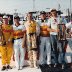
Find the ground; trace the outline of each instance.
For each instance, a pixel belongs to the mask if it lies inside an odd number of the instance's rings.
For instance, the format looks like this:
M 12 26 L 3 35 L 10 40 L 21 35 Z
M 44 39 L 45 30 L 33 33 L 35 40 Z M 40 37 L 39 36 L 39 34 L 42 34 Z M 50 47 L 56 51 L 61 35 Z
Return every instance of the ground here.
M 24 67 L 23 70 L 18 71 L 15 67 L 15 63 L 12 58 L 11 62 L 11 66 L 14 68 L 12 70 L 8 70 L 7 72 L 72 72 L 72 69 L 71 68 L 67 68 L 64 70 L 59 69 L 61 68 L 51 68 L 49 70 L 47 66 L 39 68 L 39 69 L 27 67 Z M 66 49 L 66 53 L 65 56 L 66 54 L 66 59 L 65 59 L 67 63 L 71 63 L 72 61 L 72 57 L 71 59 L 72 55 L 72 51 L 69 47 L 68 45 Z M 0 60 L 0 68 L 1 70 L 2 65 L 1 62 L 1 58 Z M 2 71 L 0 70 L 0 72 L 6 72 L 6 71 Z

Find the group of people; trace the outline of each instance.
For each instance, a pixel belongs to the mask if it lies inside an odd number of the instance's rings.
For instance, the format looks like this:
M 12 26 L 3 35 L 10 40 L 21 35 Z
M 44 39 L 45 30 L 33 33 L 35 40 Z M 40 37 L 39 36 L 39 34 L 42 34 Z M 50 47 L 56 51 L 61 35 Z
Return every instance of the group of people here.
M 54 67 L 55 67 L 59 64 L 58 58 L 60 54 L 62 69 L 64 69 L 65 65 L 65 58 L 64 60 L 65 54 L 65 49 L 64 51 L 65 45 L 65 41 L 58 41 L 58 33 L 60 30 L 58 28 L 58 24 L 65 24 L 67 28 L 72 28 L 72 24 L 66 25 L 66 20 L 63 18 L 57 15 L 57 13 L 56 9 L 52 9 L 50 13 L 51 13 L 51 16 L 48 20 L 46 17 L 46 12 L 44 11 L 43 10 L 40 14 L 41 20 L 36 21 L 32 19 L 32 14 L 30 11 L 27 15 L 27 21 L 24 22 L 24 25 L 20 24 L 20 20 L 19 16 L 15 16 L 14 19 L 14 23 L 13 25 L 9 25 L 8 22 L 8 18 L 7 16 L 3 16 L 3 22 L 0 26 L 0 48 L 2 59 L 2 71 L 6 70 L 7 69 L 12 69 L 12 67 L 10 65 L 10 61 L 13 54 L 14 52 L 15 59 L 15 63 L 16 67 L 18 70 L 22 70 L 23 68 L 26 50 L 28 52 L 29 64 L 31 68 L 38 68 L 39 66 L 40 65 L 47 64 L 50 68 L 52 63 L 51 60 L 51 53 L 52 55 L 51 51 L 53 50 L 55 56 L 54 57 L 54 62 L 55 60 Z M 71 45 L 72 41 L 69 41 Z M 39 55 L 39 59 L 38 61 L 38 57 Z

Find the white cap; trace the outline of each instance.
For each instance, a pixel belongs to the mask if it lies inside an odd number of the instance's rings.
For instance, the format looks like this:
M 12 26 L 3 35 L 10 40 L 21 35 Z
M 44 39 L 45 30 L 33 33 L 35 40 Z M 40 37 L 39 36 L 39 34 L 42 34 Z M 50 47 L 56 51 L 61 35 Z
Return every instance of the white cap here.
M 7 19 L 9 17 L 5 15 L 4 14 L 3 19 Z

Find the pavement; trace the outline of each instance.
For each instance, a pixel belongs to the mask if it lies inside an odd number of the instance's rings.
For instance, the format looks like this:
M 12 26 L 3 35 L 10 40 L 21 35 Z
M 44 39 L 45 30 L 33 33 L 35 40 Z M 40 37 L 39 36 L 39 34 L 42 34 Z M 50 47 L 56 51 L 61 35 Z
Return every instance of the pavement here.
M 1 71 L 2 64 L 1 63 L 1 58 L 0 60 L 0 72 L 7 72 L 5 71 L 10 72 L 41 72 L 41 70 L 40 69 L 32 68 L 28 67 L 30 66 L 25 67 L 21 70 L 17 70 L 16 66 L 15 68 L 15 63 L 12 59 L 11 62 L 11 64 L 10 64 L 12 68 L 13 69 L 9 70 Z
M 4 71 L 1 71 L 2 64 L 1 63 L 1 58 L 0 60 L 0 72 L 7 72 L 5 71 L 10 72 L 42 72 L 41 69 L 32 68 L 28 67 L 28 66 L 23 68 L 23 70 L 17 70 L 15 66 L 15 60 L 14 62 L 12 58 L 11 63 L 11 67 L 12 65 L 13 69 L 6 71 L 8 70 Z M 69 46 L 69 44 L 66 49 L 66 54 L 64 55 L 66 55 L 65 59 L 67 63 L 71 63 L 72 61 L 72 51 Z M 25 63 L 26 63 L 26 62 L 25 61 Z M 72 71 L 71 70 L 71 72 L 72 72 Z

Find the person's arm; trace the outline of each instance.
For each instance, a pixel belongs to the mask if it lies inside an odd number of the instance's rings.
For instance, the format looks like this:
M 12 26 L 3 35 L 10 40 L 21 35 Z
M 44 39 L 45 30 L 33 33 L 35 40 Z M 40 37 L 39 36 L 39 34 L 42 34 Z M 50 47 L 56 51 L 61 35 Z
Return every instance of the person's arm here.
M 65 18 L 63 18 L 63 23 L 66 24 L 67 22 Z
M 11 42 L 13 38 L 13 27 L 11 26 L 10 32 L 10 36 L 8 40 L 8 42 Z
M 23 37 L 22 43 L 22 47 L 25 48 L 26 46 L 26 29 L 24 25 L 23 26 L 23 30 L 22 30 L 24 34 Z
M 24 32 L 23 40 L 22 43 L 22 47 L 25 48 L 26 46 L 26 32 Z
M 38 23 L 36 23 L 36 35 L 39 36 L 40 34 L 40 27 Z
M 54 29 L 52 29 L 49 27 L 46 29 L 50 32 L 58 32 Z

